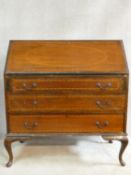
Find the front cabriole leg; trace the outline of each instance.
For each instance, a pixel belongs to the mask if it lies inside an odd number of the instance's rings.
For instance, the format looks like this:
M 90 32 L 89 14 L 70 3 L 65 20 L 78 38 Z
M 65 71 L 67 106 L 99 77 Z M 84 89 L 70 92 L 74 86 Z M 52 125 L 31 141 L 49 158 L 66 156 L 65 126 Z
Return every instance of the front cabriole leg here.
M 102 135 L 103 139 L 110 141 L 115 140 L 117 140 L 121 142 L 121 146 L 119 154 L 119 160 L 121 165 L 124 166 L 126 165 L 125 162 L 124 162 L 122 157 L 125 150 L 128 144 L 128 140 L 127 136 L 103 136 Z
M 4 145 L 7 151 L 9 156 L 9 160 L 6 165 L 8 167 L 10 167 L 11 166 L 13 162 L 13 158 L 12 147 L 11 147 L 13 142 L 20 141 L 24 141 L 30 138 L 25 138 L 13 137 L 9 137 L 7 136 L 4 141 Z

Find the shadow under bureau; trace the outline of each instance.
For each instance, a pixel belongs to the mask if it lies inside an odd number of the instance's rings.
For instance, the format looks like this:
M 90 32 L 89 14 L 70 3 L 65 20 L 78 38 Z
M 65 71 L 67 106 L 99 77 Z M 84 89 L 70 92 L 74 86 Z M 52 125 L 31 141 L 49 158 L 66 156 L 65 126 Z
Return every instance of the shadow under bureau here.
M 9 156 L 8 167 L 12 165 L 13 159 L 12 149 L 11 146 L 12 142 L 19 141 L 21 142 L 32 139 L 35 137 L 41 137 L 48 135 L 59 135 L 63 134 L 68 135 L 101 135 L 106 140 L 110 142 L 117 140 L 121 142 L 121 146 L 119 156 L 120 163 L 124 166 L 125 164 L 122 158 L 122 155 L 128 143 L 126 130 L 127 110 L 128 82 L 128 71 L 122 41 L 116 40 L 112 41 L 107 41 L 11 41 L 9 47 L 4 77 L 5 81 L 6 116 L 7 122 L 7 133 L 4 144 Z

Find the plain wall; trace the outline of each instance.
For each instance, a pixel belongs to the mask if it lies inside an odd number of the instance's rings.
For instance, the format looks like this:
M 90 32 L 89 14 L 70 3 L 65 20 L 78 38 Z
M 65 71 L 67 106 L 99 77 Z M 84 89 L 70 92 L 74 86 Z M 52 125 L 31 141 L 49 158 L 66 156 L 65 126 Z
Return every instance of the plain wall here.
M 6 133 L 5 112 L 3 84 L 3 73 L 6 57 L 9 40 L 16 39 L 66 39 L 122 39 L 124 42 L 129 68 L 131 67 L 131 0 L 108 0 L 110 1 L 102 0 L 0 0 L 0 136 L 2 137 Z M 130 116 L 131 112 L 130 94 L 129 92 L 128 124 L 127 131 L 131 136 L 131 128 L 130 126 L 131 120 Z

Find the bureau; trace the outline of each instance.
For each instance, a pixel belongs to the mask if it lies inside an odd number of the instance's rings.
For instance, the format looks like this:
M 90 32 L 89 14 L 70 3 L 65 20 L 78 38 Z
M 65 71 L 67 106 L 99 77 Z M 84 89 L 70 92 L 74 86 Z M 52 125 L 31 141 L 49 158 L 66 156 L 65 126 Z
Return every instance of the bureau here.
M 111 143 L 114 139 L 120 141 L 121 145 L 119 156 L 120 164 L 124 166 L 125 164 L 122 158 L 123 153 L 128 143 L 127 133 L 126 132 L 127 110 L 128 84 L 128 70 L 122 41 L 117 40 L 97 41 L 91 41 L 10 41 L 4 75 L 5 87 L 6 114 L 7 124 L 7 132 L 4 144 L 9 156 L 8 167 L 12 165 L 13 157 L 11 144 L 16 141 L 22 142 L 38 137 L 42 138 L 47 135 L 85 135 L 99 135 Z

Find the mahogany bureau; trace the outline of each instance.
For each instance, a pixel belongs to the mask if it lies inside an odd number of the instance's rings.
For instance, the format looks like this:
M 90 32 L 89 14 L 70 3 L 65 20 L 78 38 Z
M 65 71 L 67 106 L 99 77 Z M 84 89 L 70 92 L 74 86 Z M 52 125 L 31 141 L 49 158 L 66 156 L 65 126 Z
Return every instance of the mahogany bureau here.
M 11 166 L 13 161 L 13 157 L 11 145 L 12 142 L 18 141 L 22 142 L 37 137 L 42 137 L 48 135 L 59 135 L 63 134 L 80 135 L 100 135 L 106 140 L 110 142 L 117 140 L 121 142 L 121 146 L 119 156 L 120 163 L 124 166 L 125 164 L 122 158 L 123 153 L 128 143 L 126 130 L 127 110 L 128 84 L 128 70 L 122 41 L 117 40 L 99 41 L 88 41 L 11 41 L 9 47 L 4 77 L 5 81 L 6 117 L 7 115 L 7 133 L 4 144 L 9 156 L 9 160 L 6 166 Z

